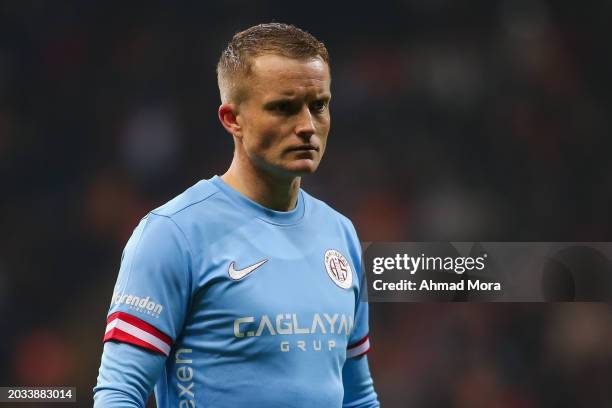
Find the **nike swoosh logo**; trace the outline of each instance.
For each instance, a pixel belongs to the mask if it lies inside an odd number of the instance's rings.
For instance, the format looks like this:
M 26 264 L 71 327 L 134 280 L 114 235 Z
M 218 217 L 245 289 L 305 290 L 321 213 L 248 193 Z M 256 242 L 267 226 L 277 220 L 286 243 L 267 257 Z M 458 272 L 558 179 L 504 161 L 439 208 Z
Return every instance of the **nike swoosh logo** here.
M 268 258 L 258 262 L 254 264 L 243 269 L 237 270 L 235 268 L 235 262 L 233 261 L 230 263 L 228 272 L 231 279 L 236 280 L 240 280 L 253 272 L 268 261 Z

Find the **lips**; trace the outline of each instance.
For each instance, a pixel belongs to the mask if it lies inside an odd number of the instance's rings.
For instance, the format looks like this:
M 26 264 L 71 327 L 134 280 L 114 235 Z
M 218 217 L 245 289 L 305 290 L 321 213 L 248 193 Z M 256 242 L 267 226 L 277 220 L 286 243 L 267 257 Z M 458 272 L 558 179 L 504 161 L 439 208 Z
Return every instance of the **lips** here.
M 292 147 L 287 150 L 289 151 L 318 151 L 319 149 L 318 147 L 311 145 L 302 145 L 300 146 Z

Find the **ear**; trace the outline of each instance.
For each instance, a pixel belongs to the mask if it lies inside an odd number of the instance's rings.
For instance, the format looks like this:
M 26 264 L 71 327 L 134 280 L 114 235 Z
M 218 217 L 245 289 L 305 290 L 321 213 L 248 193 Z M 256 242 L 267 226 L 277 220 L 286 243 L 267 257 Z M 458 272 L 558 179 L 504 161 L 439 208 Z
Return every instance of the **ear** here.
M 223 126 L 228 132 L 234 136 L 238 137 L 242 136 L 241 132 L 242 130 L 240 124 L 238 123 L 237 116 L 238 116 L 237 105 L 230 103 L 224 103 L 219 106 L 218 112 L 218 116 L 220 121 Z

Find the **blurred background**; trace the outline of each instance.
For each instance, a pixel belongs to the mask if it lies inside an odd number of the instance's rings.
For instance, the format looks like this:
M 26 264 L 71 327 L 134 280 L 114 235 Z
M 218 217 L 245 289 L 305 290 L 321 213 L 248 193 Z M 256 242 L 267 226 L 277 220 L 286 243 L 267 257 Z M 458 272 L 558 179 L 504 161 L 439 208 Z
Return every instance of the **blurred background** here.
M 382 2 L 306 2 L 229 0 L 224 2 L 185 2 L 17 1 L 0 3 L 0 385 L 77 385 L 78 407 L 91 406 L 91 391 L 96 379 L 106 315 L 123 247 L 140 218 L 199 180 L 223 173 L 231 160 L 233 143 L 217 121 L 218 94 L 215 72 L 216 59 L 233 33 L 261 22 L 278 21 L 296 24 L 323 40 L 330 50 L 333 80 L 332 127 L 327 153 L 318 174 L 304 180 L 303 188 L 352 218 L 363 241 L 612 241 L 612 162 L 609 158 L 612 102 L 611 1 L 479 0 L 409 0 Z M 612 315 L 607 304 L 433 304 L 379 303 L 371 305 L 372 371 L 383 407 L 466 407 L 612 407 Z

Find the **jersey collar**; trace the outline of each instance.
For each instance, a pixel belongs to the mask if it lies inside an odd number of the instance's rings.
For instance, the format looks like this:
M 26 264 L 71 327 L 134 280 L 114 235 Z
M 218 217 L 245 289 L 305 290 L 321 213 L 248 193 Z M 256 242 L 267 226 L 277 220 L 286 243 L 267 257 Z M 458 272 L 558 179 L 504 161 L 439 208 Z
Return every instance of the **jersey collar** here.
M 305 212 L 305 207 L 303 191 L 300 189 L 298 193 L 296 207 L 289 211 L 276 211 L 263 206 L 245 196 L 225 183 L 217 174 L 209 180 L 209 181 L 223 192 L 231 201 L 261 220 L 272 224 L 281 225 L 291 225 L 299 223 L 303 219 Z

